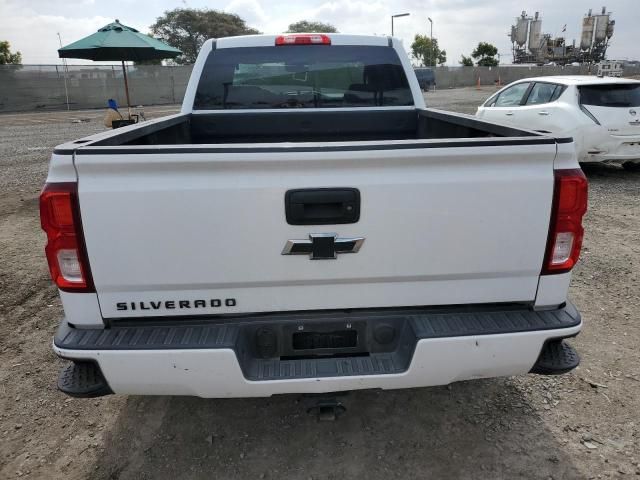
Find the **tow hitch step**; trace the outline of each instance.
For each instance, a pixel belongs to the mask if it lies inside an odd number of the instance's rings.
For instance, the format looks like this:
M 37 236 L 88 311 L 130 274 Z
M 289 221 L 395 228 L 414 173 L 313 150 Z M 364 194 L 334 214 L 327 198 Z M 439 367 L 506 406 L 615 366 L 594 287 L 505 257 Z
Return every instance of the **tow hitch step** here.
M 577 352 L 567 343 L 562 340 L 554 340 L 545 344 L 536 363 L 531 370 L 530 373 L 545 375 L 557 375 L 566 373 L 572 370 L 578 366 L 580 362 L 580 358 Z
M 78 398 L 93 398 L 106 395 L 113 394 L 113 392 L 107 383 L 98 365 L 93 362 L 72 362 L 61 370 L 58 379 L 58 389 L 67 395 Z

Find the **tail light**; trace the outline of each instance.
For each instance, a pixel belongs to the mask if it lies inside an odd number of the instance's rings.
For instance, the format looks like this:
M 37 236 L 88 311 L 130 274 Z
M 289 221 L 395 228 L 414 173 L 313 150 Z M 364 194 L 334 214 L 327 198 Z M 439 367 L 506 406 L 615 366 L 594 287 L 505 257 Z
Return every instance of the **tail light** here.
M 331 45 L 331 41 L 328 35 L 320 34 L 293 34 L 291 35 L 283 35 L 276 37 L 275 44 L 276 46 L 293 45 L 308 45 L 312 44 L 327 45 Z
M 577 263 L 581 248 L 583 235 L 582 219 L 587 210 L 587 200 L 588 184 L 584 173 L 579 169 L 554 170 L 554 194 L 549 233 L 542 274 L 555 274 L 569 272 Z
M 40 213 L 42 229 L 46 232 L 48 241 L 45 250 L 52 279 L 61 290 L 77 292 L 91 292 L 95 291 L 92 280 L 81 226 L 77 190 L 77 183 L 47 183 L 40 196 Z

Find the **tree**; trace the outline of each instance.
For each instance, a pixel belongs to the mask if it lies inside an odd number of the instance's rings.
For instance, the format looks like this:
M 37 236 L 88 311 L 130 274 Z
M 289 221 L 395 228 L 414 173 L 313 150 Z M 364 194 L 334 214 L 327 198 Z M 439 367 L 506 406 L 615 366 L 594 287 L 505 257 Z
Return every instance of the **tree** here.
M 318 22 L 305 20 L 303 20 L 290 24 L 288 28 L 286 33 L 339 33 L 335 26 L 327 23 Z
M 458 62 L 463 66 L 474 66 L 473 61 L 471 57 L 466 57 L 468 56 L 461 55 L 461 60 Z
M 259 31 L 247 26 L 245 21 L 237 15 L 209 9 L 176 8 L 170 11 L 165 11 L 164 15 L 157 18 L 155 23 L 150 28 L 151 32 L 162 41 L 181 50 L 183 54 L 174 60 L 179 64 L 193 63 L 199 51 L 206 39 L 260 33 Z
M 21 54 L 19 51 L 12 53 L 10 49 L 10 43 L 7 41 L 0 41 L 0 65 L 10 64 L 14 64 L 18 65 L 22 63 L 22 59 Z
M 433 44 L 431 38 L 425 35 L 415 34 L 414 41 L 411 46 L 412 56 L 419 62 L 420 66 L 435 66 L 437 61 L 438 64 L 442 64 L 446 62 L 446 51 L 439 48 L 437 39 L 433 39 Z
M 499 62 L 495 57 L 498 53 L 498 49 L 490 43 L 484 42 L 480 42 L 476 48 L 470 55 L 475 59 L 478 66 L 497 66 Z
M 133 63 L 137 66 L 142 65 L 162 65 L 162 59 L 149 59 L 151 60 L 146 60 L 136 61 Z M 156 38 L 151 34 L 147 34 L 147 36 L 151 38 Z

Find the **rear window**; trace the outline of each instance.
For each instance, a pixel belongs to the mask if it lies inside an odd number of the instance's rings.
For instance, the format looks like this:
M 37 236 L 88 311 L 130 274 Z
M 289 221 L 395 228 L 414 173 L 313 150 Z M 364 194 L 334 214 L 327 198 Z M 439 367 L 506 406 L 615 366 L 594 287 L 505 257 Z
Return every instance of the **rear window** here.
M 636 107 L 640 106 L 640 84 L 609 84 L 607 85 L 597 85 L 583 86 L 579 87 L 580 95 L 580 102 L 585 105 L 608 107 Z
M 248 109 L 407 106 L 413 105 L 413 99 L 404 70 L 394 49 L 381 46 L 288 45 L 284 46 L 234 48 L 213 50 L 207 59 L 197 89 L 193 109 Z

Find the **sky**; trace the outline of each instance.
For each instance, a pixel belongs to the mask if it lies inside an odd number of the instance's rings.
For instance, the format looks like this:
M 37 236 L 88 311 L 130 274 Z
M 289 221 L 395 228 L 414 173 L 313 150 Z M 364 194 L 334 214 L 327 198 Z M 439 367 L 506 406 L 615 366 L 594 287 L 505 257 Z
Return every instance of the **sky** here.
M 9 40 L 13 50 L 21 51 L 24 64 L 61 64 L 57 55 L 59 32 L 64 46 L 88 35 L 117 18 L 123 23 L 144 32 L 165 11 L 179 7 L 202 8 L 206 7 L 238 14 L 251 26 L 265 33 L 279 33 L 286 30 L 289 24 L 302 19 L 322 21 L 334 24 L 341 33 L 374 34 L 390 34 L 390 18 L 391 14 L 410 13 L 408 17 L 396 18 L 395 23 L 395 36 L 401 38 L 408 51 L 415 33 L 430 34 L 428 16 L 433 19 L 433 35 L 447 52 L 447 65 L 457 65 L 462 54 L 468 55 L 481 40 L 497 45 L 503 63 L 511 63 L 511 44 L 507 34 L 516 17 L 525 9 L 529 15 L 538 10 L 542 17 L 542 32 L 558 36 L 566 23 L 566 39 L 579 39 L 581 19 L 590 7 L 598 13 L 603 5 L 584 0 L 524 0 L 517 2 L 508 0 L 220 0 L 0 0 L 0 40 Z M 616 23 L 615 30 L 608 52 L 609 59 L 640 59 L 640 0 L 603 0 Z M 88 63 L 83 60 L 70 60 L 69 63 Z

